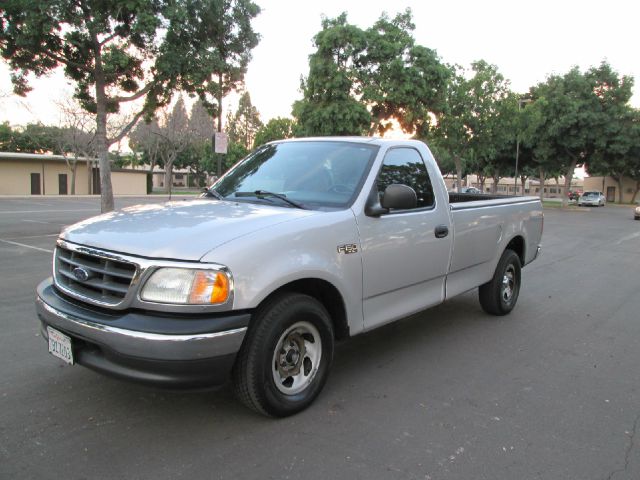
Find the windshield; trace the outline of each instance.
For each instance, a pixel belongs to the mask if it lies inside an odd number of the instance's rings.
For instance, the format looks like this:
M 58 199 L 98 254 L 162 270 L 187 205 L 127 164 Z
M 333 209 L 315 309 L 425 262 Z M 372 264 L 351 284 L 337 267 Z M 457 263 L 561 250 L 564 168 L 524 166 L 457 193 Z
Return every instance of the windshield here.
M 303 208 L 345 208 L 354 200 L 379 147 L 371 145 L 356 143 L 324 141 L 300 141 L 266 145 L 260 148 L 238 163 L 210 188 L 226 199 L 291 206 L 299 205 Z

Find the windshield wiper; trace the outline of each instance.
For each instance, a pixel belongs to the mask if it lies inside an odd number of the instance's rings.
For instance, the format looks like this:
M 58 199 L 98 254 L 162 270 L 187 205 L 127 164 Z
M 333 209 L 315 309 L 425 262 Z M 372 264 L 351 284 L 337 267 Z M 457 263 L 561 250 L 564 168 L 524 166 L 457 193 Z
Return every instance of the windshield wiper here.
M 254 196 L 258 198 L 263 198 L 268 196 L 277 198 L 281 200 L 294 207 L 301 209 L 308 209 L 301 204 L 286 197 L 286 195 L 265 190 L 256 190 L 249 192 L 235 192 L 235 197 L 243 197 Z
M 209 197 L 213 197 L 219 200 L 224 200 L 225 198 L 213 188 L 209 189 L 204 188 L 201 196 L 204 198 Z

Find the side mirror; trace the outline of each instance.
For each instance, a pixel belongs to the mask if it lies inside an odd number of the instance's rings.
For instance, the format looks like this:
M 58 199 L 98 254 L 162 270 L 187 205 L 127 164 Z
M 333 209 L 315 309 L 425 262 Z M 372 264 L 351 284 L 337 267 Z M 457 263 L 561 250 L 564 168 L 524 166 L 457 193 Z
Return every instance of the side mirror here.
M 369 197 L 365 210 L 365 215 L 375 217 L 389 213 L 389 209 L 411 209 L 417 207 L 417 195 L 413 188 L 406 185 L 398 184 L 392 184 L 387 187 L 379 204 L 377 197 L 377 191 L 374 187 Z
M 387 187 L 381 200 L 381 207 L 388 209 L 411 209 L 417 207 L 417 195 L 414 189 L 406 185 L 400 184 L 392 184 Z

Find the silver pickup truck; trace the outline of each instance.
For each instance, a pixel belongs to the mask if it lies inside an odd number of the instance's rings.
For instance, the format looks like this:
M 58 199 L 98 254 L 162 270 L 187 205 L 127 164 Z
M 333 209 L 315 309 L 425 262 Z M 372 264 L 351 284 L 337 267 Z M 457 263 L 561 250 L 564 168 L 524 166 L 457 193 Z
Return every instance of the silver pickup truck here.
M 237 396 L 250 408 L 270 416 L 286 416 L 304 409 L 316 398 L 327 379 L 333 358 L 334 342 L 390 323 L 478 287 L 480 304 L 489 314 L 504 315 L 514 309 L 521 286 L 521 269 L 539 254 L 544 214 L 537 198 L 448 193 L 437 165 L 423 142 L 360 138 L 320 138 L 276 142 L 260 147 L 222 177 L 198 199 L 132 207 L 91 218 L 67 228 L 59 236 L 53 262 L 53 276 L 37 286 L 36 307 L 50 352 L 70 364 L 77 363 L 115 377 L 166 386 L 197 387 L 223 384 L 231 377 Z

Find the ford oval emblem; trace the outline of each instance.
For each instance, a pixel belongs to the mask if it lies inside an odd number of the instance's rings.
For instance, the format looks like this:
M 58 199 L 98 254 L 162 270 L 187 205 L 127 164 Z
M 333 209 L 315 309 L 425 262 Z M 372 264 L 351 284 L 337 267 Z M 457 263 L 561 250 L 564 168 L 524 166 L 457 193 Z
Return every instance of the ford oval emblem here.
M 84 282 L 88 280 L 90 276 L 89 272 L 83 268 L 79 267 L 77 267 L 72 270 L 72 273 L 76 279 L 80 282 Z

